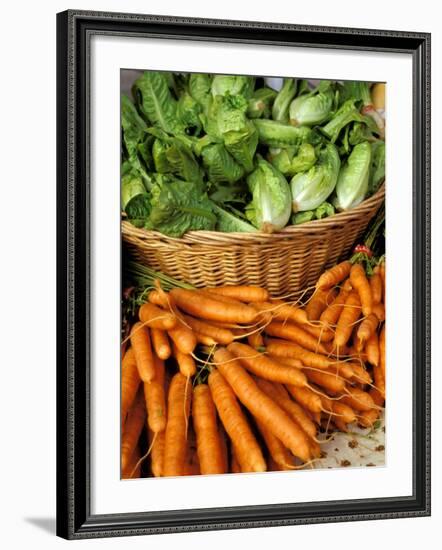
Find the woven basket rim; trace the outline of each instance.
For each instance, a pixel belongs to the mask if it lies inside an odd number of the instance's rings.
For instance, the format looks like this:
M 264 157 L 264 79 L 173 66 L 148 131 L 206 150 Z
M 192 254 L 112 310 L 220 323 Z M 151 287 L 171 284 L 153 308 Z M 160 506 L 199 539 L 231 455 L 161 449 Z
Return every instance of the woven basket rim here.
M 375 205 L 383 200 L 385 196 L 385 183 L 383 183 L 376 193 L 362 202 L 357 206 L 350 210 L 338 213 L 326 218 L 318 220 L 313 220 L 297 225 L 290 225 L 278 232 L 273 233 L 253 232 L 233 232 L 227 233 L 216 231 L 207 231 L 201 230 L 188 232 L 179 238 L 167 236 L 157 231 L 147 230 L 143 228 L 137 228 L 126 220 L 122 220 L 122 230 L 123 234 L 136 236 L 143 239 L 152 238 L 160 240 L 166 243 L 175 244 L 193 244 L 197 243 L 201 244 L 205 241 L 209 244 L 219 243 L 229 244 L 244 242 L 264 242 L 275 241 L 299 235 L 318 233 L 332 229 L 336 226 L 340 226 L 347 221 L 357 218 L 365 212 L 372 210 Z

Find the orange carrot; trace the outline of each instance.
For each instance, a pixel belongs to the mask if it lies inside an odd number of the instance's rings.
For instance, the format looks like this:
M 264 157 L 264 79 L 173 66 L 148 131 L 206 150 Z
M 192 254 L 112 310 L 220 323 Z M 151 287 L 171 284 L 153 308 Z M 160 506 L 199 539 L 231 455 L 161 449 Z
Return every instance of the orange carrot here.
M 375 405 L 373 400 L 369 393 L 366 392 L 355 387 L 348 386 L 346 389 L 346 393 L 344 397 L 342 397 L 341 402 L 349 406 L 357 411 L 367 411 L 375 407 Z
M 320 372 L 307 368 L 303 369 L 303 370 L 309 381 L 321 386 L 327 390 L 334 393 L 338 393 L 344 391 L 345 387 L 345 383 L 344 379 L 334 374 L 326 372 Z
M 203 321 L 199 320 L 187 315 L 183 315 L 184 320 L 186 324 L 190 326 L 191 329 L 200 334 L 213 338 L 214 341 L 221 344 L 226 345 L 232 342 L 234 338 L 232 331 L 224 328 L 221 328 Z
M 163 431 L 166 427 L 166 408 L 164 386 L 164 362 L 156 356 L 154 357 L 155 367 L 155 376 L 152 381 L 144 384 L 144 392 L 146 404 L 148 425 L 151 430 L 155 433 Z
M 373 428 L 373 425 L 378 418 L 379 416 L 379 411 L 376 409 L 372 409 L 370 410 L 361 412 L 358 418 L 358 423 L 362 426 L 368 428 Z
M 377 406 L 382 407 L 384 406 L 385 400 L 384 398 L 379 391 L 375 388 L 370 388 L 369 393 L 371 396 L 374 402 Z
M 320 396 L 308 388 L 301 388 L 291 385 L 286 385 L 286 387 L 295 400 L 306 409 L 314 413 L 320 413 L 322 410 L 322 405 Z
M 268 300 L 269 294 L 267 290 L 263 288 L 256 286 L 220 286 L 222 287 L 207 288 L 206 290 L 212 293 L 224 296 L 231 297 L 237 300 L 248 303 L 251 302 L 262 302 Z
M 224 322 L 230 322 L 248 324 L 253 322 L 257 315 L 256 311 L 251 307 L 241 303 L 237 304 L 227 304 L 219 301 L 215 295 L 214 298 L 204 296 L 193 290 L 182 289 L 174 288 L 170 293 L 178 306 L 183 310 L 191 315 L 205 319 Z
M 150 429 L 149 432 L 149 444 L 151 447 L 150 459 L 151 461 L 151 470 L 154 477 L 163 477 L 164 461 L 165 437 L 165 431 L 160 432 L 155 435 Z
M 372 308 L 373 313 L 375 314 L 379 321 L 380 322 L 384 321 L 385 319 L 385 309 L 384 304 L 380 303 L 376 303 L 378 304 L 374 304 Z
M 346 423 L 339 417 L 334 416 L 333 419 L 333 421 L 335 425 L 338 430 L 344 432 L 348 432 L 348 427 Z
M 192 353 L 195 348 L 197 344 L 197 340 L 194 332 L 180 321 L 176 324 L 176 327 L 168 331 L 170 337 L 179 351 L 184 354 L 188 354 Z
M 263 438 L 271 458 L 283 469 L 292 469 L 295 464 L 293 455 L 288 450 L 281 442 L 261 421 L 257 421 L 257 426 Z
M 351 368 L 353 372 L 353 376 L 350 378 L 354 382 L 358 382 L 364 384 L 369 384 L 373 381 L 370 375 L 363 365 L 356 362 L 350 364 Z
M 196 365 L 195 361 L 192 356 L 181 352 L 175 344 L 173 346 L 173 354 L 177 362 L 181 374 L 187 378 L 193 376 L 196 372 Z
M 227 473 L 229 470 L 228 466 L 229 466 L 228 454 L 227 445 L 227 436 L 223 426 L 221 422 L 220 422 L 218 426 L 218 430 L 219 438 L 221 445 L 222 462 L 223 472 Z M 212 400 L 213 402 L 213 397 Z
M 308 323 L 308 318 L 306 312 L 302 309 L 293 305 L 284 303 L 282 300 L 274 300 L 270 302 L 252 303 L 251 305 L 258 311 L 270 314 L 272 319 L 283 322 L 292 321 L 302 325 Z
M 122 471 L 127 470 L 129 462 L 139 439 L 142 430 L 145 423 L 146 411 L 144 403 L 143 395 L 141 387 L 129 412 L 123 429 L 121 443 L 121 467 Z
M 338 401 L 330 399 L 324 396 L 321 396 L 321 399 L 324 409 L 340 417 L 345 424 L 350 424 L 356 420 L 356 415 L 353 409 L 347 405 Z
M 155 377 L 155 369 L 149 333 L 148 329 L 144 327 L 142 323 L 138 322 L 133 325 L 131 332 L 130 338 L 140 378 L 144 382 L 149 382 Z
M 331 304 L 335 297 L 336 293 L 334 289 L 328 290 L 323 290 L 317 289 L 311 297 L 307 304 L 305 308 L 309 321 L 315 321 L 319 319 L 323 311 Z
M 258 349 L 263 348 L 265 347 L 264 340 L 261 333 L 260 332 L 256 332 L 252 334 L 248 334 L 247 340 L 249 344 L 252 348 Z
M 232 441 L 232 448 L 235 447 L 235 454 L 242 470 L 254 472 L 262 472 L 266 470 L 266 464 L 262 454 L 261 450 L 241 408 L 236 399 L 234 392 L 222 375 L 217 369 L 213 369 L 208 378 L 208 382 L 217 411 L 227 433 Z
M 369 279 L 371 290 L 373 301 L 373 305 L 374 305 L 381 302 L 382 298 L 382 279 L 379 273 L 375 271 Z
M 232 443 L 231 448 L 231 456 L 230 469 L 231 473 L 241 473 L 241 467 L 239 463 L 235 452 L 234 446 Z
M 194 334 L 196 338 L 198 344 L 200 344 L 211 347 L 217 345 L 217 343 L 213 338 L 200 333 L 194 331 Z
M 290 398 L 286 390 L 282 385 L 273 383 L 258 377 L 254 377 L 259 388 L 271 398 L 296 421 L 305 432 L 308 435 L 312 438 L 316 438 L 317 431 L 315 425 L 305 412 L 301 406 Z
M 345 288 L 341 288 L 338 295 L 336 297 L 326 309 L 322 312 L 319 320 L 325 328 L 331 328 L 335 326 L 338 320 L 344 306 L 347 297 L 349 293 Z
M 210 291 L 210 289 L 206 288 L 199 288 L 195 289 L 196 295 L 205 297 L 207 298 L 216 299 L 217 301 L 226 304 L 239 305 L 242 303 L 238 299 L 220 294 L 215 293 Z
M 373 371 L 374 383 L 380 394 L 385 398 L 385 380 L 380 366 L 373 366 Z
M 379 362 L 382 374 L 385 379 L 385 365 L 386 361 L 385 340 L 385 335 L 386 331 L 385 328 L 385 324 L 384 324 L 381 331 L 379 341 Z
M 361 351 L 364 345 L 369 339 L 372 334 L 375 333 L 378 325 L 378 319 L 375 314 L 372 313 L 362 321 L 357 330 L 357 338 L 358 340 L 357 345 Z
M 298 326 L 292 323 L 282 323 L 273 321 L 264 328 L 264 331 L 271 336 L 277 337 L 294 342 L 306 349 L 315 352 L 326 354 L 327 352 L 323 345 L 313 336 Z
M 131 456 L 127 465 L 126 469 L 122 470 L 122 479 L 132 479 L 139 478 L 141 473 L 141 464 L 137 464 L 140 458 L 140 453 L 139 448 L 140 447 L 136 446 Z
M 205 384 L 199 384 L 194 389 L 192 414 L 197 443 L 197 451 L 199 460 L 201 475 L 210 474 L 225 473 L 225 468 L 222 445 L 217 425 L 216 411 L 209 387 Z
M 167 310 L 173 309 L 175 305 L 170 293 L 160 292 L 157 290 L 152 290 L 148 295 L 148 302 L 157 306 L 161 306 Z
M 357 292 L 359 296 L 360 301 L 362 308 L 362 314 L 366 317 L 372 313 L 373 300 L 371 290 L 370 284 L 366 276 L 364 268 L 361 264 L 354 264 L 351 269 L 350 274 L 350 280 L 353 287 Z
M 151 333 L 152 347 L 158 357 L 163 360 L 167 360 L 171 355 L 171 349 L 169 341 L 166 332 L 160 329 L 152 328 Z
M 186 389 L 187 379 L 181 373 L 177 373 L 173 377 L 170 383 L 167 410 L 167 423 L 165 433 L 164 463 L 163 472 L 163 476 L 179 476 L 184 474 L 184 467 L 186 455 L 187 443 L 187 429 L 191 398 L 191 392 Z
M 351 379 L 355 376 L 355 372 L 353 368 L 354 363 L 344 362 L 342 361 L 332 365 L 327 371 L 337 376 L 348 379 Z
M 291 419 L 289 415 L 264 393 L 258 387 L 252 378 L 230 352 L 225 349 L 221 348 L 215 352 L 213 357 L 218 369 L 228 382 L 244 406 L 268 429 L 296 456 L 305 462 L 311 459 L 308 439 L 304 431 Z
M 127 413 L 134 401 L 140 382 L 135 356 L 132 348 L 129 348 L 126 352 L 122 360 L 121 383 L 121 421 L 124 423 Z
M 333 340 L 334 334 L 333 330 L 323 324 L 319 320 L 319 325 L 311 324 L 305 324 L 301 326 L 306 332 L 315 337 L 316 341 L 327 343 Z
M 380 357 L 379 354 L 379 343 L 378 336 L 376 332 L 374 332 L 367 341 L 365 346 L 365 350 L 367 355 L 367 360 L 371 365 L 378 366 Z
M 346 299 L 344 307 L 339 317 L 336 329 L 334 341 L 334 347 L 339 350 L 341 348 L 346 345 L 352 333 L 353 328 L 359 318 L 361 313 L 360 300 L 358 296 L 355 292 L 351 292 Z
M 333 363 L 327 357 L 318 353 L 314 353 L 302 347 L 295 343 L 276 339 L 268 339 L 266 342 L 266 350 L 269 354 L 281 357 L 297 358 L 306 366 L 322 369 L 328 368 Z
M 347 278 L 350 272 L 352 266 L 349 261 L 343 261 L 324 272 L 319 278 L 316 284 L 316 289 L 320 289 L 325 290 L 337 285 Z
M 268 354 L 267 356 L 274 361 L 283 365 L 294 367 L 300 369 L 302 369 L 304 366 L 301 361 L 295 358 L 291 357 L 279 357 L 275 355 Z
M 163 330 L 170 330 L 175 326 L 177 321 L 175 315 L 172 314 L 158 307 L 151 303 L 147 302 L 140 307 L 139 312 L 139 318 L 142 323 L 147 326 L 151 328 L 157 328 Z
M 386 268 L 385 261 L 378 264 L 379 269 L 379 273 L 381 277 L 383 285 L 383 289 L 382 300 L 385 304 L 386 298 Z
M 304 374 L 298 369 L 294 367 L 286 366 L 276 362 L 265 355 L 258 352 L 246 344 L 236 343 L 232 343 L 227 348 L 241 363 L 246 369 L 262 378 L 278 382 L 292 384 L 300 387 L 307 385 L 307 380 Z
M 185 462 L 184 467 L 184 475 L 201 475 L 200 466 L 197 451 L 196 437 L 192 425 L 190 425 L 187 436 L 187 445 Z

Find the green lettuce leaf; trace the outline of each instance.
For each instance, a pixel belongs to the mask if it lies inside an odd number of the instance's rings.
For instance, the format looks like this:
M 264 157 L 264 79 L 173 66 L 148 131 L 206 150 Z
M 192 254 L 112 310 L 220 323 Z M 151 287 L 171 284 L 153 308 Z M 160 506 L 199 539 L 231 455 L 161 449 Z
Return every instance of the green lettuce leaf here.
M 253 217 L 254 223 L 261 231 L 268 233 L 277 231 L 285 227 L 290 218 L 291 210 L 291 197 L 289 185 L 283 174 L 262 158 L 258 156 L 257 168 L 248 176 L 247 181 L 250 190 L 253 196 L 252 202 L 253 206 Z M 250 210 L 246 213 L 249 217 L 252 213 Z
M 217 75 L 213 78 L 211 90 L 213 96 L 240 95 L 247 99 L 252 96 L 255 84 L 255 78 L 247 76 L 227 75 Z
M 340 167 L 340 158 L 336 147 L 329 142 L 319 153 L 318 160 L 316 164 L 306 172 L 301 172 L 295 175 L 291 181 L 291 186 L 293 205 L 293 210 L 295 213 L 301 211 L 314 210 L 330 196 L 334 189 L 337 183 Z
M 311 129 L 305 126 L 294 127 L 288 124 L 266 119 L 256 119 L 252 121 L 258 132 L 259 142 L 270 147 L 282 147 L 298 146 L 304 142 L 308 142 L 312 134 Z
M 297 82 L 294 78 L 286 78 L 283 85 L 276 98 L 273 104 L 272 111 L 272 116 L 273 120 L 283 122 L 288 122 L 289 118 L 289 108 L 292 101 L 296 94 Z
M 347 210 L 355 207 L 363 201 L 368 191 L 369 180 L 372 156 L 370 143 L 365 142 L 355 146 L 349 156 L 346 162 L 341 169 L 336 187 L 336 205 L 339 210 Z
M 244 174 L 244 170 L 233 158 L 222 143 L 214 143 L 203 148 L 202 155 L 203 164 L 206 170 L 209 181 L 216 183 L 226 182 L 233 183 L 239 180 Z
M 150 212 L 150 198 L 143 183 L 143 180 L 136 170 L 126 165 L 125 173 L 123 173 L 121 181 L 121 202 L 122 208 L 125 212 L 129 221 L 136 227 L 143 227 Z
M 137 99 L 140 111 L 150 123 L 160 128 L 164 131 L 170 134 L 176 134 L 183 133 L 184 127 L 179 120 L 177 110 L 177 102 L 173 97 L 168 85 L 168 79 L 165 73 L 153 71 L 145 71 L 135 82 L 133 88 L 133 94 Z
M 214 230 L 217 218 L 213 211 L 213 204 L 197 183 L 188 181 L 184 181 L 168 176 L 159 175 L 156 180 L 151 193 L 151 211 L 146 224 L 147 229 L 155 230 L 172 237 L 181 237 L 184 233 L 194 230 Z
M 208 108 L 212 98 L 211 93 L 212 78 L 207 74 L 202 74 L 194 73 L 190 75 L 188 85 L 189 92 L 193 99 L 198 102 L 205 112 Z
M 266 87 L 255 90 L 252 96 L 248 101 L 247 116 L 252 119 L 261 117 L 268 118 L 271 113 L 271 107 L 274 100 L 277 94 L 276 90 Z
M 257 230 L 253 225 L 224 209 L 215 204 L 212 206 L 217 217 L 216 230 L 224 232 L 256 232 Z
M 203 180 L 203 172 L 192 151 L 192 142 L 184 136 L 172 137 L 154 128 L 149 128 L 148 132 L 157 137 L 153 145 L 152 153 L 155 165 L 156 171 L 160 173 L 171 173 L 179 175 L 183 180 L 197 182 L 201 187 Z
M 371 144 L 372 154 L 372 160 L 369 179 L 368 194 L 372 194 L 377 191 L 381 183 L 385 177 L 385 142 L 379 140 Z
M 177 110 L 177 114 L 180 120 L 187 132 L 197 135 L 201 132 L 202 126 L 200 118 L 200 114 L 202 111 L 202 107 L 187 91 L 183 91 L 178 100 Z

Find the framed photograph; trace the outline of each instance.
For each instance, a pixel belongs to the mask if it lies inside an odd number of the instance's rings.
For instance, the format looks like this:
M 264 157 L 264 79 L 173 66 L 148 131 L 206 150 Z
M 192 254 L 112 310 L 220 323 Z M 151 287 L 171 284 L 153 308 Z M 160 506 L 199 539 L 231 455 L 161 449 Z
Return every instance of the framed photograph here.
M 75 11 L 57 14 L 58 335 L 57 400 L 57 535 L 71 539 L 423 516 L 430 514 L 430 35 L 423 33 Z

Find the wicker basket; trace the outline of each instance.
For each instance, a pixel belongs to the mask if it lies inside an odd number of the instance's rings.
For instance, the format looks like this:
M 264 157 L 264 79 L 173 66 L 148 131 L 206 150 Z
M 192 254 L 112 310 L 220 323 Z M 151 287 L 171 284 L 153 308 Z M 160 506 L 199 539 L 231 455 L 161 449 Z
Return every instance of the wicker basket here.
M 324 269 L 341 259 L 347 257 L 353 244 L 362 236 L 369 222 L 376 213 L 384 199 L 384 185 L 377 193 L 352 210 L 323 219 L 287 227 L 279 233 L 270 234 L 258 233 L 225 233 L 210 231 L 190 231 L 181 238 L 171 238 L 157 232 L 136 228 L 127 221 L 122 221 L 122 234 L 132 256 L 141 263 L 175 278 L 189 282 L 197 287 L 239 284 L 252 284 L 265 287 L 275 296 L 293 293 L 313 284 Z

